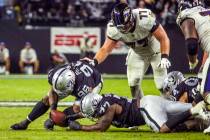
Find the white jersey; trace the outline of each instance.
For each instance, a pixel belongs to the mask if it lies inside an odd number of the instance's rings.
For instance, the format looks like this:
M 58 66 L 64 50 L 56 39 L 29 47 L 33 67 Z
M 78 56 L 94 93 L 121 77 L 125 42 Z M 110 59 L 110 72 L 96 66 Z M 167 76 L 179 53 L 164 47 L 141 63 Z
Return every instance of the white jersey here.
M 21 52 L 20 57 L 21 61 L 28 62 L 28 61 L 33 62 L 37 60 L 37 57 L 36 52 L 33 48 L 27 49 L 25 48 L 21 50 Z
M 107 28 L 107 35 L 110 39 L 123 42 L 130 47 L 138 54 L 142 56 L 146 56 L 155 54 L 160 52 L 160 45 L 156 43 L 159 43 L 155 37 L 152 34 L 157 28 L 159 24 L 156 21 L 156 19 L 153 13 L 148 9 L 144 9 L 138 8 L 139 9 L 134 9 L 132 10 L 135 20 L 135 29 L 133 32 L 125 34 L 121 33 L 113 24 L 112 22 L 108 23 Z
M 8 49 L 4 47 L 5 48 L 0 48 L 0 62 L 4 62 L 9 56 L 9 50 Z
M 207 52 L 210 53 L 210 21 L 210 15 L 206 14 L 205 16 L 205 12 L 208 11 L 208 9 L 204 8 L 201 6 L 196 6 L 198 7 L 189 8 L 184 10 L 180 12 L 177 18 L 177 23 L 180 27 L 181 24 L 184 20 L 189 18 L 194 20 L 195 26 L 196 29 L 198 34 L 200 43 L 201 43 L 201 47 Z M 210 8 L 209 10 L 210 11 Z

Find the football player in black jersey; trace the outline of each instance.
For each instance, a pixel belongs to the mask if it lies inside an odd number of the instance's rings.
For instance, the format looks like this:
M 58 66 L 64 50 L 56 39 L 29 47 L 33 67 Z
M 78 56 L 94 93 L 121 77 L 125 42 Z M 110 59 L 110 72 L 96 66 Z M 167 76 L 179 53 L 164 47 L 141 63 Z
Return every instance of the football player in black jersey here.
M 117 127 L 121 127 L 138 126 L 146 124 L 151 127 L 153 131 L 158 132 L 170 132 L 173 130 L 177 131 L 184 130 L 188 130 L 192 128 L 192 126 L 188 128 L 184 128 L 179 126 L 179 124 L 186 120 L 180 119 L 179 113 L 184 113 L 184 116 L 189 115 L 184 112 L 189 110 L 192 106 L 191 104 L 178 102 L 170 101 L 158 96 L 148 95 L 143 97 L 140 101 L 140 105 L 138 108 L 136 99 L 132 99 L 132 100 L 118 96 L 113 94 L 100 95 L 92 93 L 94 94 L 89 94 L 84 97 L 81 101 L 81 111 L 83 115 L 89 118 L 99 118 L 95 124 L 91 125 L 82 125 L 75 121 L 69 121 L 69 127 L 74 130 L 91 131 L 105 131 L 112 125 Z M 168 117 L 169 113 L 171 115 L 172 119 Z M 196 123 L 193 124 L 196 125 Z
M 174 101 L 179 101 L 187 103 L 192 103 L 194 107 L 194 105 L 203 100 L 203 98 L 198 89 L 200 85 L 201 79 L 197 77 L 192 77 L 184 78 L 184 76 L 181 72 L 177 71 L 171 71 L 167 76 L 164 81 L 163 88 L 163 96 Z
M 11 126 L 11 129 L 16 130 L 25 130 L 31 122 L 43 115 L 50 108 L 51 112 L 52 111 L 56 110 L 58 101 L 70 95 L 74 96 L 78 100 L 79 100 L 87 94 L 91 92 L 96 93 L 100 93 L 100 91 L 102 87 L 102 79 L 101 75 L 98 71 L 98 70 L 88 63 L 84 61 L 76 61 L 53 69 L 49 72 L 48 77 L 48 81 L 49 83 L 52 87 L 48 93 L 48 95 L 46 96 L 34 106 L 33 110 L 30 112 L 26 119 L 18 123 Z M 73 107 L 68 108 L 63 112 L 70 114 L 74 114 L 80 111 L 79 108 L 80 108 L 78 102 L 75 102 L 73 106 Z M 48 129 L 53 129 L 54 124 L 51 119 L 48 119 L 45 123 L 45 128 Z M 78 115 L 76 118 L 79 117 Z

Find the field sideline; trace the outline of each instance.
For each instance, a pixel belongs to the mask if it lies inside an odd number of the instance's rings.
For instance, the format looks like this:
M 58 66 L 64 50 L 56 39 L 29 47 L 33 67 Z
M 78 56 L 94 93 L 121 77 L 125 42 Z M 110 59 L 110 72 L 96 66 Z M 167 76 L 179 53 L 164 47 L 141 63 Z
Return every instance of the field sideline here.
M 106 133 L 94 132 L 89 133 L 87 132 L 75 132 L 68 130 L 68 131 L 64 128 L 55 127 L 55 131 L 48 131 L 44 130 L 43 125 L 44 120 L 48 119 L 48 112 L 43 116 L 30 125 L 28 130 L 24 131 L 13 131 L 9 129 L 10 125 L 23 119 L 28 113 L 31 109 L 31 107 L 0 107 L 0 113 L 1 111 L 0 120 L 0 140 L 62 140 L 66 139 L 77 140 L 91 140 L 89 139 L 100 140 L 102 139 L 107 140 L 126 140 L 130 139 L 139 140 L 151 140 L 155 139 L 160 140 L 191 140 L 206 139 L 210 139 L 210 136 L 197 132 L 189 132 L 165 134 L 160 134 L 152 133 L 148 127 L 144 126 L 139 129 L 140 130 L 133 131 L 126 129 L 119 129 L 112 127 Z M 25 79 L 23 78 L 0 78 L 0 101 L 38 101 L 47 93 L 49 86 L 46 78 L 36 78 L 38 79 L 30 78 Z M 104 78 L 104 87 L 101 93 L 115 93 L 122 96 L 130 97 L 129 87 L 127 85 L 127 79 L 116 79 Z M 145 94 L 152 94 L 159 95 L 158 89 L 156 90 L 152 79 L 147 79 L 143 81 L 143 89 Z M 93 123 L 86 119 L 80 121 L 86 124 Z M 75 98 L 70 97 L 63 101 L 73 101 Z M 60 110 L 63 110 L 63 107 L 59 107 Z

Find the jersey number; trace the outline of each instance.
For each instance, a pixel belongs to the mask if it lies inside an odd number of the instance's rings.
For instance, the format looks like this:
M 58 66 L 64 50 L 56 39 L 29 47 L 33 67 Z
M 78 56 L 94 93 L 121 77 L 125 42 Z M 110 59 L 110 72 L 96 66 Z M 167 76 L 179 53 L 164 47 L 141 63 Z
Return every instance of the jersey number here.
M 110 105 L 109 102 L 106 101 L 101 107 L 100 110 L 100 114 L 103 114 Z
M 143 17 L 147 18 L 148 16 L 148 11 L 139 11 L 139 15 L 140 19 L 145 18 Z
M 84 74 L 86 77 L 90 77 L 93 72 L 93 70 L 87 65 L 83 64 L 80 68 L 80 69 Z

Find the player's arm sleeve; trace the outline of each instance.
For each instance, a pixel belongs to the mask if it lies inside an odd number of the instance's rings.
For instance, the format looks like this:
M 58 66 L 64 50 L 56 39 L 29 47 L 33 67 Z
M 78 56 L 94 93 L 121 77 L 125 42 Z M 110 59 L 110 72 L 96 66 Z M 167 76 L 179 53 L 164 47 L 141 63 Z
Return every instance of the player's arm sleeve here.
M 137 15 L 140 17 L 136 17 L 141 19 L 142 17 L 142 25 L 139 25 L 146 29 L 152 33 L 158 28 L 160 24 L 157 20 L 155 16 L 155 15 L 151 10 L 147 9 L 145 14 L 145 11 L 141 12 L 144 14 Z
M 117 31 L 116 26 L 115 28 L 112 22 L 109 22 L 107 25 L 107 31 L 106 32 L 107 38 L 111 39 L 110 40 L 117 41 L 121 38 L 120 37 L 118 30 Z
M 86 131 L 102 131 L 102 132 L 107 130 L 110 126 L 115 114 L 116 106 L 117 105 L 113 105 L 109 107 L 106 112 L 96 123 L 97 124 L 91 125 L 83 125 L 81 126 L 81 130 Z

